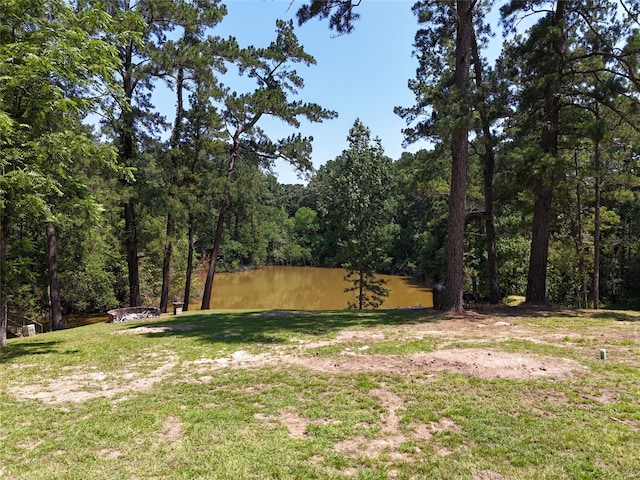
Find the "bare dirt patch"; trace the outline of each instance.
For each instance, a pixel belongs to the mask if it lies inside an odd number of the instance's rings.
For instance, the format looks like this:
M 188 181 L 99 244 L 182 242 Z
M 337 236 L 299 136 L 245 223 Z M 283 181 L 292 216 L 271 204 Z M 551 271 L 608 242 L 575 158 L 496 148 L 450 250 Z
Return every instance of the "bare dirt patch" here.
M 370 394 L 378 398 L 382 407 L 387 410 L 380 415 L 381 430 L 378 438 L 368 438 L 362 435 L 340 441 L 333 446 L 336 451 L 354 457 L 376 458 L 386 454 L 392 459 L 408 462 L 412 461 L 412 457 L 401 449 L 404 443 L 414 440 L 420 440 L 428 442 L 440 456 L 452 453 L 433 440 L 433 433 L 449 430 L 456 431 L 461 430 L 454 422 L 447 418 L 443 418 L 439 422 L 428 425 L 424 424 L 413 424 L 403 431 L 400 426 L 401 420 L 398 412 L 404 408 L 404 402 L 402 398 L 387 389 L 383 384 L 382 388 L 371 389 Z
M 370 391 L 370 394 L 378 399 L 385 410 L 380 416 L 381 429 L 379 438 L 369 438 L 361 435 L 338 442 L 333 446 L 336 451 L 354 457 L 376 458 L 383 454 L 388 454 L 392 459 L 407 461 L 411 460 L 408 455 L 400 451 L 401 445 L 411 438 L 422 438 L 420 433 L 406 435 L 400 429 L 400 419 L 397 412 L 403 408 L 404 402 L 402 398 L 382 387 Z M 327 420 L 317 420 L 311 421 L 292 409 L 288 409 L 275 416 L 269 416 L 259 413 L 255 414 L 254 418 L 262 421 L 271 426 L 285 426 L 292 438 L 306 438 L 309 424 L 325 424 L 331 422 Z
M 400 397 L 384 388 L 370 390 L 370 394 L 378 398 L 382 406 L 386 408 L 386 412 L 380 414 L 381 431 L 382 437 L 371 439 L 361 435 L 351 439 L 346 439 L 334 445 L 334 449 L 339 452 L 355 457 L 362 456 L 368 458 L 376 458 L 384 453 L 388 453 L 391 458 L 397 460 L 409 461 L 409 456 L 399 450 L 402 444 L 407 441 L 408 437 L 400 431 L 400 419 L 397 412 L 403 405 L 403 401 Z
M 500 474 L 492 471 L 482 471 L 476 474 L 475 478 L 477 479 L 475 480 L 503 480 L 504 478 L 505 477 Z
M 442 337 L 468 339 L 478 344 L 515 339 L 535 339 L 534 333 L 513 323 L 486 317 L 473 314 L 470 320 L 452 320 L 436 323 L 404 325 L 393 329 L 375 328 L 360 330 L 346 330 L 339 333 L 335 338 L 321 341 L 299 340 L 295 347 L 274 346 L 262 353 L 251 353 L 244 350 L 239 350 L 225 357 L 215 359 L 203 358 L 190 363 L 194 373 L 203 375 L 222 368 L 259 368 L 285 364 L 327 374 L 343 374 L 377 372 L 411 375 L 417 372 L 431 372 L 446 371 L 489 379 L 502 378 L 520 380 L 528 380 L 544 377 L 560 379 L 585 371 L 585 367 L 573 360 L 553 357 L 511 353 L 494 348 L 445 348 L 449 342 L 441 341 Z M 439 338 L 440 349 L 433 352 L 404 355 L 367 354 L 367 350 L 378 342 L 394 340 L 399 342 L 409 339 L 420 339 Z M 306 353 L 311 350 L 332 345 L 346 345 L 340 354 L 332 356 L 313 356 Z M 351 347 L 355 342 L 365 344 L 354 351 Z
M 166 378 L 178 363 L 178 357 L 172 352 L 151 352 L 142 356 L 138 361 L 130 364 L 126 370 L 115 372 L 105 373 L 94 367 L 75 367 L 67 374 L 51 379 L 45 379 L 42 383 L 13 386 L 8 388 L 8 392 L 16 398 L 39 400 L 47 404 L 60 404 L 70 402 L 81 402 L 97 398 L 110 398 L 129 392 L 147 390 Z
M 7 390 L 16 398 L 36 399 L 49 404 L 59 404 L 69 402 L 80 402 L 102 397 L 112 398 L 122 394 L 150 389 L 157 383 L 169 377 L 180 364 L 182 380 L 208 382 L 213 378 L 210 373 L 221 369 L 246 368 L 258 368 L 280 365 L 296 366 L 316 372 L 335 375 L 374 372 L 401 374 L 409 376 L 419 372 L 434 372 L 445 371 L 490 379 L 503 378 L 507 379 L 528 380 L 544 377 L 560 379 L 585 371 L 586 367 L 573 360 L 512 353 L 494 350 L 457 348 L 410 355 L 387 355 L 350 352 L 336 357 L 315 357 L 286 353 L 276 350 L 265 353 L 253 354 L 243 350 L 239 350 L 225 357 L 215 359 L 203 358 L 190 362 L 179 363 L 177 355 L 167 352 L 145 356 L 138 362 L 146 364 L 146 374 L 132 363 L 126 371 L 106 373 L 91 367 L 78 367 L 67 374 L 35 384 L 13 386 Z M 148 371 L 149 364 L 155 367 Z
M 379 420 L 380 430 L 376 437 L 361 435 L 345 439 L 334 444 L 334 451 L 356 458 L 367 458 L 374 459 L 384 455 L 392 460 L 410 462 L 412 458 L 409 453 L 403 450 L 403 445 L 412 440 L 419 440 L 428 442 L 440 456 L 452 453 L 432 439 L 434 432 L 453 431 L 459 431 L 460 427 L 448 418 L 443 418 L 439 421 L 428 425 L 422 424 L 411 424 L 406 429 L 401 429 L 401 422 L 400 411 L 404 409 L 404 401 L 401 397 L 387 389 L 384 384 L 377 388 L 373 389 L 368 393 L 377 399 L 383 409 Z M 255 418 L 263 421 L 270 425 L 282 425 L 288 428 L 289 434 L 292 438 L 303 438 L 308 435 L 307 430 L 309 424 L 327 424 L 330 420 L 319 420 L 309 421 L 290 408 L 276 416 L 266 416 L 262 414 L 255 414 Z M 364 429 L 373 425 L 362 425 Z M 416 447 L 416 451 L 420 451 L 420 447 Z
M 283 412 L 278 416 L 267 416 L 259 413 L 254 415 L 254 418 L 261 420 L 272 426 L 281 424 L 287 427 L 289 434 L 292 438 L 304 438 L 307 433 L 307 429 L 309 422 L 307 419 L 300 416 L 294 411 L 288 410 Z
M 17 445 L 18 447 L 28 451 L 33 451 L 45 442 L 42 440 L 38 440 L 28 443 L 20 443 Z
M 552 357 L 543 357 L 492 350 L 477 349 L 473 348 L 465 349 L 453 349 L 441 350 L 427 354 L 423 354 L 414 356 L 414 361 L 428 370 L 440 371 L 444 370 L 487 379 L 502 378 L 520 380 L 529 380 L 541 377 L 549 377 L 560 379 L 570 376 L 579 371 L 585 369 L 577 362 L 572 360 Z
M 151 325 L 146 325 L 123 330 L 119 330 L 114 332 L 116 334 L 126 334 L 139 335 L 163 333 L 175 331 L 190 331 L 196 328 L 196 325 L 184 324 L 155 324 Z
M 452 420 L 446 417 L 444 417 L 437 422 L 431 424 L 431 431 L 436 432 L 455 431 L 457 432 L 461 431 L 460 427 Z
M 182 430 L 183 424 L 180 418 L 174 415 L 171 415 L 164 420 L 161 430 L 157 433 L 156 447 L 170 447 L 179 442 L 183 434 Z
M 384 340 L 387 336 L 386 332 L 380 329 L 371 329 L 369 330 L 345 330 L 339 333 L 338 337 L 333 341 L 336 343 L 345 343 L 357 341 L 380 341 Z
M 389 328 L 383 327 L 341 331 L 333 338 L 317 341 L 311 336 L 297 340 L 296 344 L 282 345 L 260 344 L 256 352 L 241 349 L 220 358 L 203 357 L 194 361 L 181 361 L 173 352 L 160 352 L 144 354 L 132 361 L 125 371 L 106 373 L 93 366 L 79 366 L 55 378 L 47 378 L 36 384 L 10 386 L 7 391 L 17 398 L 37 399 L 47 403 L 79 402 L 100 397 L 112 398 L 147 389 L 175 374 L 183 381 L 211 382 L 214 372 L 224 369 L 276 367 L 289 367 L 293 366 L 330 375 L 376 372 L 409 375 L 446 371 L 487 379 L 533 380 L 542 377 L 561 379 L 585 372 L 586 368 L 574 360 L 526 353 L 509 353 L 498 348 L 503 341 L 522 340 L 568 346 L 576 350 L 583 346 L 580 332 L 548 332 L 526 319 L 497 310 L 490 313 L 468 312 L 451 319 L 399 325 Z M 368 350 L 380 342 L 401 342 L 414 339 L 429 339 L 437 345 L 437 351 L 411 354 L 369 354 Z M 193 330 L 196 326 L 191 324 L 153 323 L 117 331 L 121 334 L 143 334 Z M 633 322 L 619 322 L 612 326 L 595 331 L 589 328 L 589 335 L 602 339 L 603 344 L 611 339 L 629 342 L 629 330 L 633 328 Z M 331 355 L 313 355 L 314 348 L 344 345 L 341 352 Z M 309 312 L 274 311 L 256 314 L 256 316 L 298 316 Z M 458 348 L 461 342 L 470 343 L 477 348 Z M 630 361 L 638 361 L 637 355 L 632 352 L 628 354 Z M 487 343 L 487 349 L 477 347 Z M 553 311 L 548 315 L 564 313 Z M 607 402 L 607 397 L 598 400 Z
M 108 449 L 102 449 L 97 452 L 98 455 L 103 458 L 110 460 L 115 460 L 122 456 L 123 452 L 119 451 L 120 450 Z
M 441 350 L 428 353 L 420 353 L 408 356 L 401 355 L 357 354 L 338 358 L 294 357 L 283 359 L 288 362 L 317 372 L 338 374 L 347 373 L 383 372 L 410 375 L 418 371 L 445 371 L 490 379 L 500 378 L 522 380 L 529 380 L 541 377 L 565 378 L 585 369 L 579 363 L 572 360 L 511 353 L 501 351 L 470 348 L 466 349 L 457 348 Z
M 227 356 L 215 359 L 203 358 L 183 364 L 189 369 L 191 374 L 204 375 L 220 369 L 229 368 L 259 368 L 287 364 L 326 374 L 344 374 L 377 372 L 410 375 L 420 372 L 434 372 L 445 371 L 473 376 L 486 379 L 501 379 L 530 380 L 542 377 L 561 379 L 586 371 L 586 367 L 573 360 L 568 359 L 507 352 L 496 349 L 466 348 L 441 349 L 434 352 L 400 355 L 367 354 L 368 345 L 353 352 L 350 348 L 335 356 L 312 356 L 305 354 L 306 350 L 323 346 L 349 343 L 354 341 L 373 342 L 387 340 L 388 336 L 383 332 L 376 330 L 370 331 L 344 331 L 335 339 L 318 342 L 311 342 L 298 345 L 295 351 L 274 347 L 263 353 L 254 354 L 243 350 L 239 350 Z M 428 333 L 417 331 L 412 334 L 412 338 L 424 338 Z M 407 331 L 399 334 L 406 335 Z

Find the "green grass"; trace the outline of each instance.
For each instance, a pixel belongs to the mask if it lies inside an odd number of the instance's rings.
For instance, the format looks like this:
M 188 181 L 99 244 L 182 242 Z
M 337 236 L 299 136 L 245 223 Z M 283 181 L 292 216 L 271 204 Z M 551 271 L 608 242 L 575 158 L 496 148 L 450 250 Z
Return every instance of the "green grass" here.
M 0 480 L 11 479 L 416 479 L 640 479 L 640 347 L 640 315 L 634 312 L 557 311 L 524 313 L 485 310 L 480 318 L 447 320 L 431 311 L 327 312 L 279 315 L 272 312 L 194 312 L 131 324 L 100 324 L 13 340 L 0 353 Z M 582 368 L 566 377 L 499 378 L 487 379 L 452 368 L 432 369 L 423 360 L 430 352 L 453 348 L 470 348 L 576 362 Z M 390 363 L 382 369 L 367 369 L 373 360 Z M 608 360 L 599 360 L 596 352 L 607 347 Z M 497 320 L 512 326 L 492 326 Z

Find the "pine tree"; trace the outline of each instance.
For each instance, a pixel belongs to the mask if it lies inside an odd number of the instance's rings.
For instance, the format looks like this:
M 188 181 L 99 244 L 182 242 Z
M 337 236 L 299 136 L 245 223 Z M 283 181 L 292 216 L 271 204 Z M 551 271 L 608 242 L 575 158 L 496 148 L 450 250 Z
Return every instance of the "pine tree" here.
M 376 271 L 380 269 L 384 261 L 395 230 L 393 216 L 395 205 L 392 193 L 394 189 L 392 178 L 392 162 L 384 153 L 379 139 L 372 139 L 370 130 L 358 119 L 350 130 L 348 137 L 349 147 L 338 157 L 327 164 L 323 169 L 325 173 L 322 201 L 325 220 L 336 235 L 338 247 L 337 257 L 341 265 L 349 270 L 344 279 L 353 285 L 344 291 L 356 293 L 354 302 L 350 302 L 349 307 L 358 309 L 378 307 L 389 293 L 384 286 L 384 281 L 375 277 Z
M 284 159 L 303 171 L 311 168 L 309 157 L 311 149 L 310 138 L 304 137 L 299 133 L 276 141 L 269 139 L 257 124 L 265 117 L 277 118 L 297 129 L 300 125 L 299 116 L 315 122 L 334 117 L 336 113 L 327 110 L 316 104 L 289 99 L 304 85 L 303 79 L 291 68 L 292 64 L 301 63 L 308 66 L 315 63 L 314 57 L 305 52 L 294 33 L 293 22 L 278 20 L 276 24 L 276 40 L 265 48 L 248 47 L 239 54 L 238 65 L 240 73 L 256 80 L 257 86 L 252 92 L 242 94 L 227 92 L 224 98 L 224 110 L 222 116 L 228 133 L 229 153 L 226 168 L 224 190 L 218 212 L 218 216 L 201 308 L 209 309 L 214 277 L 224 230 L 225 219 L 231 205 L 231 189 L 238 163 L 243 161 L 254 161 L 268 167 L 275 158 Z

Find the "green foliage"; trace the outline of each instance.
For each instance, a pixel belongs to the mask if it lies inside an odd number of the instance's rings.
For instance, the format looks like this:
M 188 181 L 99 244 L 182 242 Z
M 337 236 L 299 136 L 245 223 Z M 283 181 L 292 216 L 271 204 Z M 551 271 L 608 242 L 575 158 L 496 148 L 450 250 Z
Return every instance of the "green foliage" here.
M 348 268 L 348 272 L 343 279 L 353 286 L 345 288 L 344 292 L 351 292 L 355 293 L 355 301 L 348 301 L 348 309 L 374 309 L 380 306 L 389 293 L 388 289 L 383 286 L 387 283 L 384 279 L 377 279 L 374 273 L 362 269 Z
M 95 140 L 80 129 L 79 121 L 96 102 L 92 89 L 99 88 L 101 83 L 111 81 L 116 64 L 115 49 L 100 40 L 92 38 L 82 25 L 86 19 L 80 14 L 76 14 L 65 2 L 49 1 L 38 4 L 31 2 L 3 2 L 0 21 L 3 31 L 0 35 L 0 106 L 4 126 L 0 140 L 0 162 L 3 171 L 1 188 L 4 193 L 5 211 L 28 209 L 35 214 L 50 215 L 44 197 L 61 195 L 60 182 L 69 176 L 74 161 L 80 156 L 87 158 L 96 155 L 110 162 L 114 159 L 112 150 L 95 148 Z M 99 16 L 102 22 L 101 28 L 109 28 L 109 16 Z M 5 203 L 9 197 L 13 205 Z
M 78 312 L 82 313 L 103 312 L 116 307 L 118 303 L 114 293 L 114 274 L 105 268 L 104 259 L 100 254 L 94 254 L 84 259 L 82 267 L 64 269 L 60 279 L 61 289 L 64 293 L 63 306 L 65 313 Z
M 299 43 L 294 31 L 292 22 L 277 20 L 276 25 L 276 39 L 267 48 L 259 48 L 252 46 L 240 50 L 236 63 L 239 74 L 254 80 L 257 88 L 246 93 L 225 91 L 223 97 L 224 109 L 222 116 L 236 155 L 241 149 L 249 153 L 244 160 L 252 160 L 257 158 L 262 166 L 270 167 L 276 158 L 284 159 L 303 172 L 311 169 L 309 157 L 311 149 L 310 138 L 304 137 L 299 133 L 277 140 L 269 139 L 258 126 L 262 118 L 268 116 L 278 119 L 295 128 L 299 127 L 301 117 L 313 122 L 318 122 L 336 117 L 337 113 L 323 108 L 317 104 L 292 99 L 304 85 L 303 79 L 291 66 L 298 64 L 309 66 L 315 64 L 315 60 Z
M 296 243 L 299 247 L 299 257 L 303 264 L 313 264 L 314 254 L 317 248 L 318 240 L 317 234 L 319 230 L 320 226 L 317 212 L 309 207 L 302 206 L 296 210 L 291 227 L 294 234 Z
M 501 236 L 497 244 L 498 257 L 500 262 L 499 274 L 501 281 L 501 288 L 505 296 L 512 295 L 523 295 L 526 289 L 527 267 L 527 263 L 530 241 L 527 235 L 519 229 L 514 230 L 509 228 L 509 223 L 514 226 L 513 222 L 520 222 L 520 218 L 517 216 L 503 217 L 498 221 L 506 228 L 501 232 Z
M 41 263 L 42 233 L 40 228 L 33 229 L 28 222 L 21 221 L 18 228 L 13 229 L 14 233 L 7 239 L 8 245 L 6 263 L 3 268 L 6 281 L 5 291 L 2 293 L 10 308 L 10 311 L 24 317 L 38 317 L 42 313 L 44 300 L 43 290 L 46 283 Z
M 347 266 L 358 298 L 353 304 L 373 308 L 385 293 L 374 272 L 408 274 L 430 282 L 445 280 L 448 208 L 451 177 L 451 133 L 467 121 L 479 134 L 470 136 L 464 244 L 464 276 L 478 275 L 482 293 L 486 291 L 487 259 L 482 214 L 483 208 L 481 111 L 458 115 L 465 99 L 453 88 L 455 39 L 454 4 L 425 0 L 413 7 L 421 26 L 416 38 L 419 71 L 409 85 L 416 95 L 416 106 L 397 110 L 408 122 L 407 141 L 428 137 L 436 142 L 433 149 L 404 154 L 393 163 L 359 120 L 349 134 L 350 149 L 310 175 L 310 141 L 300 123 L 333 118 L 337 113 L 301 100 L 302 70 L 316 62 L 299 42 L 291 22 L 278 21 L 271 44 L 241 48 L 232 37 L 226 40 L 211 35 L 227 11 L 219 1 L 80 2 L 0 0 L 0 218 L 6 243 L 2 296 L 13 314 L 36 317 L 47 307 L 47 287 L 43 224 L 54 222 L 58 233 L 60 282 L 64 312 L 101 311 L 127 301 L 128 292 L 122 204 L 133 203 L 144 302 L 156 304 L 162 289 L 162 264 L 171 245 L 169 296 L 179 296 L 185 284 L 188 228 L 194 232 L 195 261 L 208 259 L 217 215 L 223 214 L 224 235 L 219 257 L 221 269 L 238 270 L 267 264 Z M 496 125 L 495 217 L 499 274 L 503 294 L 521 294 L 526 290 L 535 188 L 541 178 L 552 178 L 548 280 L 551 301 L 564 304 L 592 303 L 596 216 L 596 184 L 602 188 L 599 207 L 601 300 L 610 305 L 637 306 L 640 296 L 640 185 L 637 84 L 639 41 L 634 10 L 615 12 L 613 1 L 595 4 L 567 3 L 564 62 L 551 54 L 548 40 L 560 31 L 547 14 L 536 17 L 531 30 L 510 36 L 495 69 L 485 66 L 489 81 L 480 92 L 468 85 L 474 106 L 485 97 L 490 118 L 501 118 Z M 313 2 L 301 8 L 299 19 L 328 18 L 336 31 L 347 32 L 354 26 L 356 1 Z M 542 146 L 545 85 L 560 67 L 557 155 Z M 157 81 L 166 81 L 180 99 L 172 127 L 162 120 L 149 95 Z M 276 159 L 286 159 L 307 176 L 308 185 L 280 185 L 269 172 Z M 230 91 L 215 76 L 228 68 L 256 84 L 245 92 Z M 98 110 L 103 118 L 107 143 L 100 143 L 81 122 L 87 113 Z M 269 115 L 293 128 L 283 139 L 269 138 L 259 125 Z M 553 2 L 509 2 L 502 11 L 510 20 Z M 481 19 L 491 2 L 476 3 L 476 40 L 482 48 L 489 32 Z
M 392 194 L 394 189 L 391 159 L 385 157 L 379 139 L 372 140 L 370 132 L 360 120 L 356 120 L 348 135 L 349 148 L 341 155 L 324 167 L 326 174 L 321 198 L 327 230 L 334 232 L 338 248 L 336 258 L 349 272 L 345 278 L 354 284 L 353 291 L 357 292 L 355 305 L 360 309 L 370 306 L 377 306 L 387 293 L 381 282 L 374 280 L 374 274 L 382 265 L 395 229 L 386 228 L 392 222 L 395 204 Z
M 397 205 L 396 219 L 400 228 L 391 250 L 391 254 L 395 263 L 391 271 L 430 279 L 438 282 L 445 278 L 446 274 L 445 242 L 447 231 L 448 196 L 449 190 L 448 184 L 450 167 L 447 154 L 443 148 L 439 147 L 431 151 L 420 151 L 415 154 L 406 153 L 394 164 L 397 186 L 395 193 Z
M 0 2 L 0 141 L 0 166 L 2 173 L 0 180 L 0 238 L 0 346 L 4 344 L 5 329 L 4 316 L 7 306 L 21 315 L 32 316 L 39 314 L 45 308 L 47 287 L 43 278 L 46 270 L 38 241 L 28 246 L 22 241 L 13 244 L 15 238 L 36 238 L 43 235 L 41 229 L 45 222 L 63 222 L 65 214 L 95 212 L 98 208 L 84 184 L 85 177 L 77 175 L 83 162 L 115 167 L 115 157 L 113 148 L 102 146 L 81 125 L 81 120 L 97 105 L 100 92 L 118 93 L 114 83 L 115 71 L 118 65 L 116 47 L 104 41 L 104 34 L 113 27 L 110 15 L 96 10 L 73 9 L 67 2 L 52 0 L 36 2 L 18 0 Z M 25 223 L 31 225 L 25 232 Z

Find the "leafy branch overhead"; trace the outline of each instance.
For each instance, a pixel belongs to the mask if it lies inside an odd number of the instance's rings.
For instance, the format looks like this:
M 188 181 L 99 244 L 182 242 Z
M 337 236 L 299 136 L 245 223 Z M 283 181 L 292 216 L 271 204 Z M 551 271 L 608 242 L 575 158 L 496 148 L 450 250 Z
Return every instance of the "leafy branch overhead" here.
M 247 47 L 240 52 L 237 62 L 239 73 L 256 81 L 256 87 L 253 91 L 245 93 L 227 92 L 224 101 L 223 119 L 232 144 L 232 152 L 242 150 L 254 153 L 267 162 L 267 167 L 274 158 L 283 158 L 302 170 L 311 169 L 310 156 L 312 138 L 297 134 L 275 141 L 266 136 L 257 125 L 263 117 L 272 117 L 278 119 L 295 128 L 301 127 L 300 116 L 312 122 L 318 122 L 336 117 L 338 113 L 326 109 L 315 103 L 309 103 L 289 98 L 305 86 L 302 77 L 292 68 L 292 64 L 315 65 L 315 59 L 303 50 L 294 32 L 293 21 L 277 20 L 276 25 L 277 39 L 266 48 Z
M 352 23 L 360 18 L 360 15 L 353 9 L 361 4 L 362 0 L 309 0 L 309 3 L 302 6 L 297 13 L 298 20 L 301 25 L 306 22 L 314 18 L 323 19 L 329 18 L 329 26 L 339 34 L 351 33 L 354 27 Z

